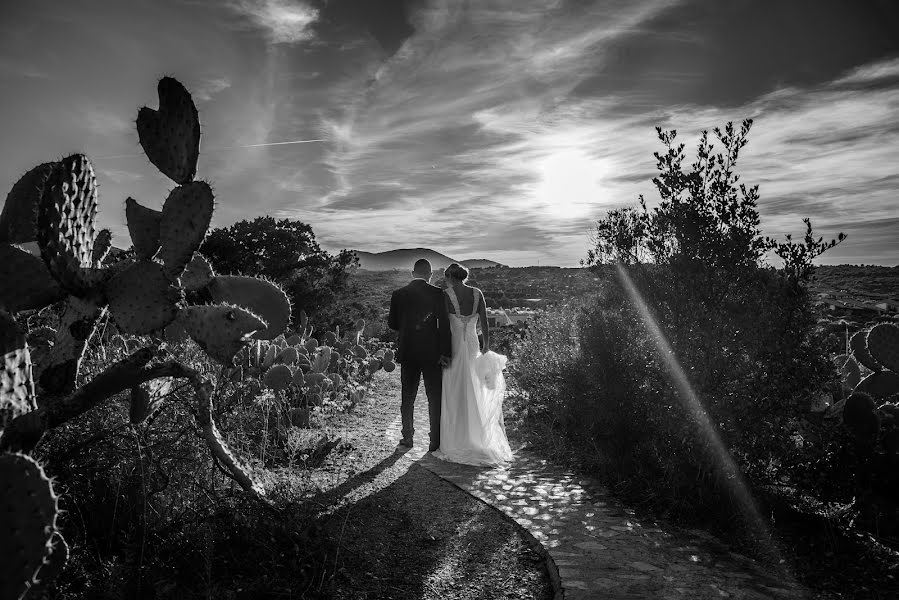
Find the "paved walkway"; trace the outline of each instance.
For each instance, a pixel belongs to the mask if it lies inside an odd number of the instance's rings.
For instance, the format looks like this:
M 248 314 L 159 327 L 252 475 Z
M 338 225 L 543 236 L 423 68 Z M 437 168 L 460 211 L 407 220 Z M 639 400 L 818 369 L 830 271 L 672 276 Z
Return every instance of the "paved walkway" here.
M 518 450 L 514 464 L 508 469 L 489 469 L 444 462 L 426 453 L 428 440 L 427 403 L 422 390 L 416 401 L 415 446 L 406 456 L 500 511 L 523 527 L 548 553 L 548 571 L 560 588 L 557 598 L 563 597 L 567 600 L 670 599 L 748 599 L 811 598 L 810 594 L 797 584 L 784 581 L 748 558 L 727 552 L 722 545 L 703 532 L 667 532 L 664 526 L 640 521 L 597 482 L 583 479 L 525 450 Z M 400 438 L 400 421 L 399 416 L 385 434 L 397 443 Z

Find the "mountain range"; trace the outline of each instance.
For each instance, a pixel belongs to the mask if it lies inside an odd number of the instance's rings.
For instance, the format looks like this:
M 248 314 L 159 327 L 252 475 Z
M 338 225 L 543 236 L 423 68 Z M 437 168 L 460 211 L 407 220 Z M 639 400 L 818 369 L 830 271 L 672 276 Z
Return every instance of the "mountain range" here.
M 374 253 L 358 250 L 354 251 L 360 262 L 360 269 L 372 271 L 388 271 L 392 270 L 411 271 L 416 260 L 424 258 L 430 262 L 433 270 L 441 270 L 453 263 L 457 263 L 469 268 L 486 268 L 506 265 L 487 259 L 474 259 L 460 260 L 449 257 L 439 252 L 426 248 L 415 248 L 413 249 L 397 249 L 378 253 Z

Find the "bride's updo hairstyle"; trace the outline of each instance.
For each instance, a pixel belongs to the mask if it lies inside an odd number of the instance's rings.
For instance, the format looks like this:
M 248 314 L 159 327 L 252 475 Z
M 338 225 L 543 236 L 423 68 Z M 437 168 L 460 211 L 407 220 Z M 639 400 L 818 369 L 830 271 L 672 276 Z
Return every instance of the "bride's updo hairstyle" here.
M 456 263 L 453 263 L 446 268 L 444 272 L 444 277 L 456 279 L 463 282 L 467 280 L 469 273 L 468 269 L 461 265 Z

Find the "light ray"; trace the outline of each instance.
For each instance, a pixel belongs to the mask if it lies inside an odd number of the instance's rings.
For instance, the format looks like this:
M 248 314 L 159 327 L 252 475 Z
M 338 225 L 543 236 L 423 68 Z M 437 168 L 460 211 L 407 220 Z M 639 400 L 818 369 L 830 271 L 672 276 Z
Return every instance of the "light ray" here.
M 700 426 L 706 440 L 714 450 L 714 455 L 717 460 L 717 469 L 724 474 L 723 480 L 727 482 L 730 488 L 731 497 L 737 501 L 740 509 L 760 535 L 759 538 L 780 558 L 780 554 L 773 542 L 770 530 L 747 486 L 740 470 L 722 441 L 678 360 L 673 349 L 640 293 L 621 263 L 616 265 L 619 277 L 633 305 L 637 310 L 643 323 L 653 338 L 658 352 L 682 400 L 691 416 Z

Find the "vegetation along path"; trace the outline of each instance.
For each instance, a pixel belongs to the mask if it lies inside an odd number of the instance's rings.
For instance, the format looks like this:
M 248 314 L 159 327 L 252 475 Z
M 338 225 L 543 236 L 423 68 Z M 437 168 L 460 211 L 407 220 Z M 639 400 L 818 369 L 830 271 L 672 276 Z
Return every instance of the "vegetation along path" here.
M 415 447 L 405 456 L 491 506 L 524 528 L 542 547 L 547 559 L 547 567 L 558 591 L 555 597 L 570 600 L 607 600 L 648 598 L 671 599 L 748 599 L 807 598 L 811 595 L 796 583 L 770 572 L 751 559 L 728 551 L 712 537 L 702 532 L 685 532 L 654 523 L 641 522 L 634 512 L 615 500 L 599 482 L 580 478 L 524 449 L 517 449 L 515 463 L 509 469 L 488 469 L 444 462 L 426 453 L 428 438 L 427 401 L 422 387 L 415 404 Z M 385 434 L 396 443 L 400 438 L 400 419 L 398 415 Z M 399 369 L 393 375 L 399 379 Z

